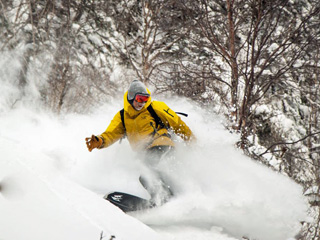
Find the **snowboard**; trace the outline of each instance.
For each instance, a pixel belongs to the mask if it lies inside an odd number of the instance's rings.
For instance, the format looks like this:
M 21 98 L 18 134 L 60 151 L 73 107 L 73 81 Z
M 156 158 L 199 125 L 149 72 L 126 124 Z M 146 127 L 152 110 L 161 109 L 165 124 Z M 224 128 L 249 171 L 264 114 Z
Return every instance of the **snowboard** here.
M 121 192 L 113 192 L 103 197 L 107 200 L 113 204 L 118 207 L 124 212 L 129 212 L 142 210 L 154 207 L 155 205 L 150 201 L 146 199 L 140 197 L 125 193 Z

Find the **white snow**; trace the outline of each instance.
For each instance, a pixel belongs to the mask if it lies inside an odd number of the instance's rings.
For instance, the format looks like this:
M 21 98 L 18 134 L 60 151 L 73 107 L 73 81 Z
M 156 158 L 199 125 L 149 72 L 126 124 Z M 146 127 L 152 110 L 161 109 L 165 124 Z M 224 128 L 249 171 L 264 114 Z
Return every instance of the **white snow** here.
M 162 207 L 140 212 L 125 214 L 102 198 L 105 193 L 118 190 L 148 198 L 147 193 L 139 183 L 138 178 L 145 169 L 140 156 L 132 152 L 126 140 L 107 149 L 97 150 L 89 153 L 86 148 L 84 138 L 104 131 L 116 112 L 121 108 L 122 100 L 115 100 L 112 106 L 106 104 L 92 114 L 86 116 L 69 114 L 62 118 L 31 107 L 18 106 L 12 110 L 2 107 L 0 118 L 0 182 L 1 186 L 0 201 L 0 240 L 30 239 L 35 240 L 64 240 L 75 239 L 79 240 L 98 239 L 110 239 L 112 235 L 117 239 L 132 240 L 168 239 L 187 240 L 201 239 L 230 240 L 240 239 L 244 236 L 261 240 L 283 240 L 293 238 L 300 228 L 300 222 L 306 219 L 307 206 L 300 187 L 288 178 L 272 171 L 266 167 L 251 160 L 233 146 L 239 137 L 223 129 L 222 119 L 184 99 L 174 98 L 169 101 L 158 96 L 157 100 L 164 100 L 174 110 L 188 113 L 190 117 L 182 119 L 191 127 L 198 139 L 197 144 L 187 147 L 179 141 L 176 159 L 172 161 L 163 161 L 159 167 L 168 175 L 175 194 L 174 198 Z

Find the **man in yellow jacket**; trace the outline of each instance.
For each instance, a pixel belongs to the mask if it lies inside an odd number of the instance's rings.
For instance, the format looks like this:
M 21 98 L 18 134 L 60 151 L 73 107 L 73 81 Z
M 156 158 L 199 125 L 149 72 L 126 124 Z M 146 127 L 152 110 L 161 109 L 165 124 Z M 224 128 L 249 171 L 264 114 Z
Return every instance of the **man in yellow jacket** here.
M 126 136 L 133 150 L 140 152 L 144 152 L 146 157 L 146 162 L 151 165 L 158 162 L 163 155 L 171 151 L 175 145 L 168 131 L 169 128 L 177 135 L 186 141 L 190 142 L 195 138 L 189 127 L 182 121 L 180 117 L 163 102 L 157 101 L 152 101 L 150 92 L 141 81 L 135 80 L 130 84 L 128 91 L 124 95 L 124 109 L 118 112 L 114 117 L 107 129 L 101 134 L 97 136 L 93 135 L 85 140 L 89 151 L 91 152 L 95 148 L 99 149 L 106 148 L 118 140 Z M 141 183 L 148 189 L 151 195 L 155 195 L 157 190 L 150 190 L 150 188 L 145 186 L 149 184 L 142 178 L 140 178 Z

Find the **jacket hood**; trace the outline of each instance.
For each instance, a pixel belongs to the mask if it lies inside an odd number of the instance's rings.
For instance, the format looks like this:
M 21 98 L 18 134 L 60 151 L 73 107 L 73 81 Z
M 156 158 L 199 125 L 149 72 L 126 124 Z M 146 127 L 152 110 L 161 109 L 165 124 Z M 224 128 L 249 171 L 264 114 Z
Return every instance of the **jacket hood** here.
M 139 115 L 140 113 L 146 110 L 149 105 L 150 105 L 152 100 L 151 97 L 151 93 L 147 87 L 146 89 L 149 94 L 150 94 L 150 98 L 149 99 L 144 106 L 140 111 L 135 110 L 133 106 L 129 103 L 128 98 L 128 90 L 124 95 L 124 111 L 126 112 L 132 117 Z

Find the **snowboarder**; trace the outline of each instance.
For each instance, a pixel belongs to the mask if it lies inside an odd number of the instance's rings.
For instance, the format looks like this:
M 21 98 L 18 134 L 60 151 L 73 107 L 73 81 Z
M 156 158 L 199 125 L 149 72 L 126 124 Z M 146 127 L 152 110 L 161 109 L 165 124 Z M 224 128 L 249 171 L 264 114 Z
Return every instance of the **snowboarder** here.
M 151 199 L 155 205 L 160 205 L 166 202 L 173 194 L 170 188 L 164 181 L 162 173 L 156 170 L 156 166 L 162 157 L 172 154 L 175 145 L 168 131 L 169 128 L 177 135 L 188 142 L 194 141 L 195 137 L 190 129 L 175 112 L 170 109 L 164 102 L 156 101 L 151 101 L 151 93 L 141 81 L 135 80 L 130 84 L 128 91 L 124 95 L 124 109 L 120 110 L 114 117 L 107 129 L 101 134 L 97 136 L 93 135 L 85 139 L 89 152 L 96 148 L 101 149 L 107 147 L 126 136 L 133 150 L 144 154 L 145 163 L 150 166 L 153 171 L 152 176 L 141 176 L 139 180 L 151 195 Z

